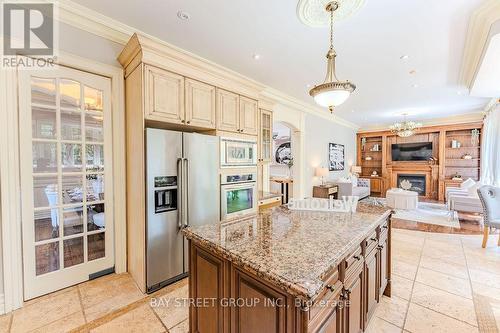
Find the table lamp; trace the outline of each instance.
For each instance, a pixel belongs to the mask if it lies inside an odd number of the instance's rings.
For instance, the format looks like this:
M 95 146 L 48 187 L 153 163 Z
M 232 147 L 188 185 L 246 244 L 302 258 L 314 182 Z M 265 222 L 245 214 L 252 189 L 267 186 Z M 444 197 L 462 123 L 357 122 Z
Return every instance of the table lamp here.
M 329 175 L 329 171 L 328 168 L 322 167 L 317 167 L 315 170 L 315 176 L 317 177 L 321 177 L 321 186 L 324 186 L 324 177 L 328 176 Z
M 357 166 L 353 165 L 352 167 L 351 165 L 351 173 L 355 175 L 357 178 L 359 175 L 362 171 L 361 166 Z

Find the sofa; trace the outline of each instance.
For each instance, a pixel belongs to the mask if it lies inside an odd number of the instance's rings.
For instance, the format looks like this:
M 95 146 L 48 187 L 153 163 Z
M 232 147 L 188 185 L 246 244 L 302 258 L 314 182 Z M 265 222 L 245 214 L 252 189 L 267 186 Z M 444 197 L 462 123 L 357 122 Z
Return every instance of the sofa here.
M 371 191 L 370 186 L 370 179 L 366 178 L 360 178 L 352 177 L 348 179 L 341 179 L 332 183 L 338 186 L 338 198 L 340 199 L 344 196 L 357 196 L 361 199 L 370 196 Z
M 448 209 L 455 211 L 473 213 L 482 213 L 483 211 L 482 205 L 477 190 L 482 186 L 482 182 L 476 182 L 471 179 L 468 179 L 461 184 L 460 188 L 445 188 Z

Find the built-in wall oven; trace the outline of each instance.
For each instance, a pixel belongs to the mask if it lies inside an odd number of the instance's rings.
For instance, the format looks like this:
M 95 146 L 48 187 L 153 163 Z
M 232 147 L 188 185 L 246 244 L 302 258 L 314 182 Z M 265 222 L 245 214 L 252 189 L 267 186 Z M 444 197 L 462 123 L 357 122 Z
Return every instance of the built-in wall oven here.
M 257 212 L 257 198 L 256 173 L 244 173 L 240 174 L 221 174 L 221 220 L 227 220 L 238 216 Z
M 257 165 L 257 141 L 253 140 L 248 140 L 235 138 L 221 137 L 220 140 L 220 161 L 221 167 L 225 168 L 232 167 L 251 167 Z

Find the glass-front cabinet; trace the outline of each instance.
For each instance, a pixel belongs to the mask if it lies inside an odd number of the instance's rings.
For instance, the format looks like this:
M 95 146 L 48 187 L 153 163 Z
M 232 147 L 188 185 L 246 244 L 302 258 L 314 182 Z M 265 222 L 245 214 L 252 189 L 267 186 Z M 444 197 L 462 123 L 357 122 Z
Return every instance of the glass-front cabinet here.
M 260 109 L 260 131 L 259 135 L 260 145 L 260 157 L 259 162 L 270 162 L 272 153 L 271 154 L 272 148 L 272 133 L 273 115 L 272 111 L 264 110 L 266 109 Z

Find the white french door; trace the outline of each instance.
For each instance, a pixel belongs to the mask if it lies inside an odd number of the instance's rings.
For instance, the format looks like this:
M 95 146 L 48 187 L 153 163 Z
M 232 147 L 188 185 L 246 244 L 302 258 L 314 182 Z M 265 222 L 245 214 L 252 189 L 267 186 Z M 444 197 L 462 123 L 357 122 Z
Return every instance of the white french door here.
M 26 300 L 88 280 L 90 274 L 114 267 L 112 167 L 111 79 L 61 66 L 55 69 L 39 70 L 19 70 L 20 137 L 23 255 L 24 277 L 24 296 Z

